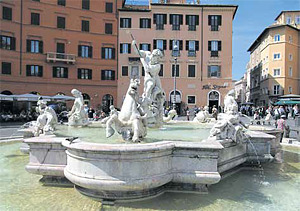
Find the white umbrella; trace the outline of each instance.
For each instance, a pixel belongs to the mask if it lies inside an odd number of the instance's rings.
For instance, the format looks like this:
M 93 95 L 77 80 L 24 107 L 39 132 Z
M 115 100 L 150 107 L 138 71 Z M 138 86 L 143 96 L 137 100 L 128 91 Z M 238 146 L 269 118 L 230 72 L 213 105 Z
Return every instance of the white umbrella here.
M 75 98 L 71 96 L 61 95 L 54 95 L 56 96 L 52 96 L 51 99 L 58 100 L 67 100 L 65 101 L 70 100 L 74 100 Z
M 13 101 L 13 99 L 14 95 L 8 95 L 0 94 L 0 100 L 3 101 Z

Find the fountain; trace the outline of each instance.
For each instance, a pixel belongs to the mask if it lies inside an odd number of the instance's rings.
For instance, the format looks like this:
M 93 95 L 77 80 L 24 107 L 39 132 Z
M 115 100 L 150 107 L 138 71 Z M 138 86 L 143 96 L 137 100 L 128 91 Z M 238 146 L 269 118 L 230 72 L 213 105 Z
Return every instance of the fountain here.
M 30 159 L 25 169 L 31 173 L 43 176 L 42 181 L 46 184 L 71 184 L 82 194 L 96 200 L 111 204 L 117 202 L 127 202 L 147 199 L 158 196 L 165 192 L 184 192 L 207 193 L 209 186 L 219 183 L 221 179 L 240 168 L 242 164 L 254 162 L 270 162 L 274 158 L 270 155 L 271 149 L 271 144 L 275 137 L 266 133 L 248 130 L 246 124 L 242 122 L 237 111 L 237 106 L 232 96 L 232 92 L 229 92 L 224 101 L 225 107 L 225 113 L 220 115 L 218 120 L 212 128 L 204 128 L 194 123 L 168 123 L 162 127 L 163 122 L 162 107 L 165 97 L 158 75 L 160 66 L 158 62 L 162 54 L 158 49 L 151 52 L 138 50 L 135 40 L 132 44 L 135 50 L 140 57 L 145 69 L 145 76 L 144 93 L 140 99 L 138 95 L 139 79 L 131 79 L 123 105 L 119 113 L 112 106 L 110 116 L 101 123 L 106 124 L 105 128 L 78 127 L 74 130 L 71 126 L 60 126 L 57 131 L 64 130 L 60 135 L 47 135 L 30 138 L 24 141 L 30 146 Z M 79 91 L 74 89 L 72 93 L 79 101 L 75 101 L 69 119 L 69 125 L 78 126 L 86 125 L 85 117 L 82 113 L 82 105 Z M 114 130 L 122 135 L 123 141 L 114 135 Z M 207 136 L 201 140 L 200 136 L 206 131 Z M 79 131 L 86 131 L 85 135 Z M 197 137 L 192 137 L 194 132 Z M 106 140 L 105 136 L 111 138 Z M 78 132 L 78 136 L 73 134 Z M 89 134 L 93 134 L 88 139 Z

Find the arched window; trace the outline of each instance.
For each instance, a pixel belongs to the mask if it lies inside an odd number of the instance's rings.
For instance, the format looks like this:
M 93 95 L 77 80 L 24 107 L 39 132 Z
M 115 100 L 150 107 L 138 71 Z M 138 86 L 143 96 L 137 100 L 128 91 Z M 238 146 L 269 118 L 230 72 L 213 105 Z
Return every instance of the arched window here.
M 181 103 L 182 99 L 182 97 L 180 91 L 176 90 L 176 96 L 175 103 Z M 173 103 L 174 103 L 174 91 L 173 89 L 170 93 L 170 102 Z
M 11 91 L 7 90 L 3 91 L 2 90 L 1 94 L 8 95 L 12 95 L 13 93 Z
M 109 94 L 107 94 L 103 96 L 102 99 L 102 110 L 106 113 L 107 113 L 111 110 L 109 108 L 112 104 L 113 106 L 113 96 Z
M 85 104 L 89 105 L 90 101 L 90 96 L 88 94 L 84 93 L 81 95 L 83 96 L 84 104 Z

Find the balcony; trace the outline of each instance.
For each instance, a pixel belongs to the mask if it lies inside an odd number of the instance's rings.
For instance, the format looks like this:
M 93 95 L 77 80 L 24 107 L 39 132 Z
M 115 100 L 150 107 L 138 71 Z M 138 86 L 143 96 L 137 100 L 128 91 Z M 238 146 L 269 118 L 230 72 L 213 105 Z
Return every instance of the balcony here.
M 180 25 L 178 24 L 173 24 L 172 26 L 172 30 L 178 31 L 179 29 L 180 31 Z
M 68 64 L 75 64 L 76 60 L 76 55 L 72 54 L 59 53 L 49 52 L 47 54 L 47 62 L 64 62 Z
M 164 30 L 164 24 L 156 24 L 156 30 Z
M 188 53 L 188 57 L 196 57 L 196 51 L 192 50 L 189 50 Z
M 196 25 L 188 25 L 188 31 L 196 31 Z
M 211 57 L 218 57 L 219 55 L 218 56 L 218 51 L 211 51 Z

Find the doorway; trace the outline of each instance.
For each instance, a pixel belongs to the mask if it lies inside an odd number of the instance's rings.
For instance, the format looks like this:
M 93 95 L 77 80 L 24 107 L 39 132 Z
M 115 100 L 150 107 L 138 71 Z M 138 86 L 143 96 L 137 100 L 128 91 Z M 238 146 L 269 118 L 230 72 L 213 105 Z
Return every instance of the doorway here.
M 216 106 L 217 109 L 219 109 L 219 105 L 220 95 L 218 91 L 210 91 L 208 94 L 208 101 L 209 111 L 211 114 L 213 106 Z

